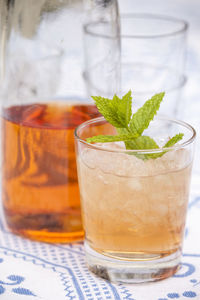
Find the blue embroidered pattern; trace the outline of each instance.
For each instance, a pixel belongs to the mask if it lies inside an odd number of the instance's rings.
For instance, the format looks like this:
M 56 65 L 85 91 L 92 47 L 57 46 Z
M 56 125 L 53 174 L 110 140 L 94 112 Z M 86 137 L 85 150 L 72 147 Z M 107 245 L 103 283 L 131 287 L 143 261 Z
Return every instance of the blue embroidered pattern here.
M 157 300 L 162 300 L 177 299 L 181 299 L 179 298 L 184 299 L 180 297 L 182 297 L 182 296 L 186 298 L 196 298 L 197 296 L 197 294 L 195 292 L 191 291 L 185 291 L 185 292 L 181 294 L 183 295 L 181 295 L 177 293 L 168 293 L 167 296 L 169 298 L 160 298 Z
M 9 286 L 18 285 L 24 281 L 24 277 L 17 275 L 11 275 L 6 278 L 10 281 L 9 282 L 1 281 L 0 279 L 0 294 L 2 294 L 6 292 L 6 288 L 3 286 Z M 33 292 L 28 289 L 21 287 L 16 287 L 18 288 L 13 288 L 10 290 L 14 293 L 24 295 L 35 296 Z M 3 260 L 2 258 L 0 262 L 3 262 Z

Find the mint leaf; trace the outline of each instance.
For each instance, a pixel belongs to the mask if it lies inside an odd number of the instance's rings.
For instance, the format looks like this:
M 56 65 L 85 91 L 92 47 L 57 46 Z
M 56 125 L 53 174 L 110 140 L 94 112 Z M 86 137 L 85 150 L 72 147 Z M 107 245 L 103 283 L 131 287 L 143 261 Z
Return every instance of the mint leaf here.
M 140 136 L 131 141 L 126 142 L 126 148 L 129 149 L 139 150 L 154 149 L 158 149 L 159 147 L 155 141 L 151 138 L 148 136 Z
M 113 100 L 101 97 L 93 96 L 92 96 L 99 111 L 110 124 L 117 128 L 128 128 L 128 124 L 129 124 L 132 113 L 131 106 L 132 108 L 132 102 L 131 91 L 130 91 L 121 99 L 116 95 L 114 95 Z
M 132 102 L 131 91 L 130 91 L 120 99 L 118 96 L 114 95 L 113 99 L 111 103 L 117 114 L 118 118 L 119 121 L 121 125 L 119 128 L 128 128 L 128 125 L 130 121 L 132 113 Z
M 100 135 L 91 137 L 86 139 L 87 142 L 90 143 L 101 143 L 112 142 L 125 141 L 129 141 L 134 139 L 138 136 L 137 135 L 129 134 L 123 134 L 119 135 Z
M 116 111 L 114 111 L 111 102 L 112 100 L 98 96 L 92 96 L 93 100 L 94 100 L 97 107 L 99 111 L 104 117 L 107 121 L 115 127 L 119 127 L 119 123 L 118 118 Z M 121 124 L 120 125 L 121 127 Z
M 118 135 L 119 134 L 121 135 L 126 134 L 130 134 L 129 130 L 125 128 L 117 128 Z M 135 134 L 138 136 L 140 135 Z
M 131 141 L 125 141 L 126 149 L 133 150 L 138 150 L 159 149 L 159 147 L 155 141 L 151 138 L 148 136 L 140 136 Z M 146 159 L 155 158 L 158 156 L 156 155 L 161 153 L 153 153 L 148 154 L 142 153 L 132 153 L 136 156 L 141 159 Z
M 149 100 L 145 102 L 145 104 L 140 108 L 138 110 L 133 116 L 130 122 L 129 126 L 131 133 L 141 135 L 146 128 L 148 128 L 150 122 L 152 121 L 160 106 L 161 101 L 162 101 L 165 94 L 164 92 L 155 95 Z
M 164 148 L 172 147 L 173 146 L 179 141 L 183 138 L 184 134 L 182 133 L 178 133 L 180 134 L 177 134 L 168 141 L 163 147 Z M 162 156 L 168 151 L 166 150 L 164 151 L 163 151 L 160 153 L 155 153 L 152 158 L 157 158 Z
M 174 145 L 183 138 L 184 134 L 182 133 L 178 133 L 180 134 L 177 134 L 173 137 L 165 144 L 163 148 L 175 146 Z

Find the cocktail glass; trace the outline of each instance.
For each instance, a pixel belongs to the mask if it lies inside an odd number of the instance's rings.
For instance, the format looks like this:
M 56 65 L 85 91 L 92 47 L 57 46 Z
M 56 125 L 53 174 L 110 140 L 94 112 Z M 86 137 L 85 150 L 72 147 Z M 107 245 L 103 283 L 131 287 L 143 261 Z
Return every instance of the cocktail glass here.
M 88 144 L 85 138 L 100 134 L 113 134 L 115 129 L 101 117 L 82 123 L 75 132 L 78 173 L 82 210 L 83 224 L 85 232 L 85 245 L 86 259 L 90 270 L 99 276 L 115 282 L 139 282 L 154 281 L 166 278 L 174 274 L 179 267 L 182 249 L 189 191 L 195 139 L 195 130 L 189 125 L 181 121 L 173 120 L 158 116 L 150 125 L 149 129 L 144 133 L 154 138 L 161 148 L 152 150 L 126 150 L 123 142 L 99 144 Z M 183 138 L 176 146 L 169 148 L 162 147 L 170 137 L 180 132 L 184 134 Z

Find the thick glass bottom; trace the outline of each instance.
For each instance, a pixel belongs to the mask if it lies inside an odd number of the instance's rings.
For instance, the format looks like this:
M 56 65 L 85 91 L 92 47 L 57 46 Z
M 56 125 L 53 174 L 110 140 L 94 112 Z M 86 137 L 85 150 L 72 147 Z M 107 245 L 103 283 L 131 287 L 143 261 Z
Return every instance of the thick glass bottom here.
M 116 259 L 116 258 L 103 255 L 97 252 L 90 247 L 86 241 L 85 243 L 86 258 L 89 269 L 95 274 L 100 277 L 116 283 L 138 283 L 156 281 L 164 279 L 169 277 L 173 275 L 178 269 L 181 257 L 181 251 L 179 250 L 167 256 L 151 259 L 143 255 L 142 259 L 138 259 L 138 254 L 135 260 Z

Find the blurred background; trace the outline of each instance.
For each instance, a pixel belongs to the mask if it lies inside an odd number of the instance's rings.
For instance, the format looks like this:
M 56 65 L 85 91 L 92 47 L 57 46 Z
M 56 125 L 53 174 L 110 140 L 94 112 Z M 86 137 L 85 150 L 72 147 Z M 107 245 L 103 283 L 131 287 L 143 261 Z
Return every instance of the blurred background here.
M 185 20 L 189 23 L 189 28 L 187 38 L 187 54 L 186 59 L 185 74 L 187 78 L 187 81 L 183 91 L 181 100 L 182 104 L 181 111 L 182 109 L 182 115 L 178 117 L 182 119 L 189 122 L 199 131 L 200 95 L 200 42 L 199 38 L 200 34 L 200 0 L 150 0 L 118 0 L 119 4 L 119 9 L 121 14 L 132 13 L 148 13 L 166 15 Z

